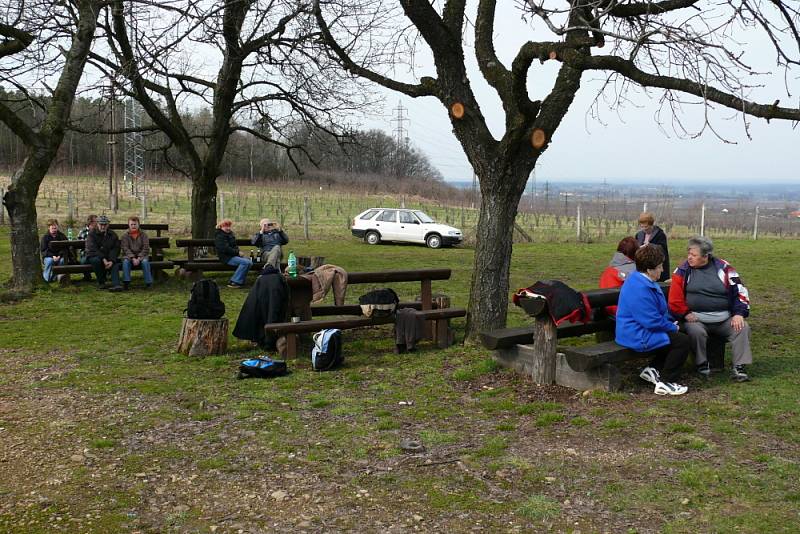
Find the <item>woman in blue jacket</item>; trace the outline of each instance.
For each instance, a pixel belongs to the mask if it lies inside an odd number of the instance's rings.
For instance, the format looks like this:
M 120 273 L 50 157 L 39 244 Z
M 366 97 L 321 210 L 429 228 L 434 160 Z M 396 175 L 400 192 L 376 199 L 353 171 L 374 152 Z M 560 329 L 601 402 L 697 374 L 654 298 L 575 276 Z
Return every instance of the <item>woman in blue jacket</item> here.
M 656 282 L 660 279 L 663 269 L 664 253 L 660 247 L 653 245 L 645 245 L 636 251 L 635 256 L 636 272 L 629 276 L 621 288 L 616 318 L 616 343 L 637 352 L 651 354 L 651 360 L 641 373 L 639 377 L 655 385 L 654 393 L 660 395 L 680 395 L 686 392 L 688 388 L 675 382 L 678 378 L 689 351 L 689 337 L 678 331 L 677 323 L 672 321 L 668 313 L 667 302 L 660 287 Z

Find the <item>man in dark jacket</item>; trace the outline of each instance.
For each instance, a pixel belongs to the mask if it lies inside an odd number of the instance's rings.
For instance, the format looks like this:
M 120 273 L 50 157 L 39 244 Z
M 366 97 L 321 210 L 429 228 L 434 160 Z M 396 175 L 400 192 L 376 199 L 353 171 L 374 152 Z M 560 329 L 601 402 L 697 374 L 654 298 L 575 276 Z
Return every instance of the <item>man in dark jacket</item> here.
M 62 251 L 51 248 L 51 242 L 54 241 L 66 240 L 67 238 L 59 229 L 59 222 L 55 219 L 48 220 L 48 232 L 42 236 L 40 243 L 40 250 L 43 263 L 43 275 L 44 281 L 49 283 L 55 279 L 52 270 L 53 265 L 63 265 L 65 261 L 63 252 Z
M 87 262 L 93 266 L 99 287 L 103 289 L 107 287 L 106 280 L 107 272 L 110 271 L 112 283 L 111 291 L 120 291 L 124 288 L 120 285 L 119 272 L 120 265 L 118 257 L 120 250 L 120 240 L 114 231 L 109 229 L 110 219 L 102 214 L 97 221 L 97 227 L 88 233 L 85 245 Z
M 664 255 L 663 270 L 659 281 L 664 281 L 670 279 L 670 267 L 669 254 L 666 234 L 662 229 L 654 224 L 654 216 L 650 213 L 646 212 L 641 214 L 638 220 L 640 229 L 635 236 L 636 241 L 640 247 L 649 244 L 657 245 L 661 248 Z
M 215 245 L 216 251 L 221 261 L 226 264 L 237 267 L 229 282 L 228 287 L 233 288 L 240 288 L 244 285 L 247 273 L 252 265 L 252 261 L 248 258 L 241 257 L 236 241 L 236 237 L 232 231 L 232 221 L 228 219 L 224 219 L 218 224 L 215 236 Z
M 277 223 L 265 218 L 260 221 L 260 231 L 252 236 L 251 243 L 256 246 L 260 247 L 260 260 L 266 264 L 272 265 L 276 270 L 280 271 L 280 265 L 282 258 L 282 245 L 288 244 L 289 240 L 288 236 Z

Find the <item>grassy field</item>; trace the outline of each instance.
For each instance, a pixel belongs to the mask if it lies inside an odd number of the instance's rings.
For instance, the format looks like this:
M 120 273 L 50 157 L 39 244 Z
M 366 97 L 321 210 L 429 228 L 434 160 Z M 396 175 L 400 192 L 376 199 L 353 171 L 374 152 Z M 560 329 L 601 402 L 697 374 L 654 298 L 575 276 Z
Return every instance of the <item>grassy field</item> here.
M 497 368 L 487 350 L 459 344 L 443 351 L 424 343 L 416 354 L 394 355 L 390 328 L 344 332 L 346 365 L 333 373 L 313 373 L 307 357 L 290 362 L 291 375 L 273 380 L 234 380 L 238 360 L 258 353 L 249 344 L 230 338 L 228 355 L 201 359 L 187 358 L 174 351 L 190 284 L 174 278 L 145 294 L 137 277 L 132 291 L 116 295 L 85 285 L 39 288 L 30 300 L 0 305 L 0 531 L 32 533 L 69 532 L 518 532 L 798 532 L 800 521 L 800 384 L 796 303 L 800 298 L 800 242 L 717 240 L 717 249 L 737 267 L 751 291 L 754 361 L 751 383 L 733 384 L 724 373 L 705 383 L 689 379 L 690 392 L 682 398 L 658 398 L 631 373 L 622 393 L 582 393 L 563 388 L 537 386 L 519 375 Z M 413 246 L 368 246 L 347 235 L 342 214 L 341 229 L 329 228 L 320 239 L 305 242 L 296 221 L 286 221 L 296 254 L 319 255 L 351 271 L 419 266 L 452 268 L 453 279 L 433 286 L 465 306 L 473 254 L 470 248 L 434 250 Z M 522 287 L 544 278 L 558 278 L 577 288 L 593 288 L 614 247 L 609 243 L 547 243 L 514 246 L 511 286 Z M 10 276 L 8 229 L 0 227 L 0 284 Z M 229 318 L 234 322 L 246 292 L 222 288 Z M 404 454 L 398 444 L 408 438 L 422 441 L 424 453 Z M 418 284 L 398 284 L 401 297 L 414 297 Z M 525 324 L 523 314 L 511 309 L 509 324 Z M 350 303 L 369 288 L 356 285 L 347 297 Z M 673 257 L 680 258 L 681 241 L 672 242 Z M 460 340 L 464 321 L 456 321 Z

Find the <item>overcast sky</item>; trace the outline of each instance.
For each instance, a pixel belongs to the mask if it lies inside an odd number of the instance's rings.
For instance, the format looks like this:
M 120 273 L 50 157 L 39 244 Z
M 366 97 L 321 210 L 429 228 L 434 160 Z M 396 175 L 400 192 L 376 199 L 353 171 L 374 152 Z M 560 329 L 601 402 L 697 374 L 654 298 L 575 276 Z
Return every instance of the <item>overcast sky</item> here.
M 733 184 L 757 181 L 764 183 L 799 183 L 800 127 L 786 121 L 772 121 L 771 125 L 761 119 L 749 118 L 751 140 L 745 135 L 742 116 L 723 108 L 715 114 L 717 131 L 733 143 L 725 143 L 708 131 L 696 139 L 679 139 L 671 129 L 661 130 L 654 118 L 658 103 L 642 95 L 621 113 L 602 109 L 604 124 L 592 119 L 587 112 L 596 93 L 593 89 L 598 73 L 584 74 L 581 90 L 536 168 L 537 180 L 574 181 L 650 181 L 660 184 L 702 180 Z M 383 117 L 369 122 L 368 126 L 394 132 L 397 122 L 391 122 L 400 101 L 406 109 L 404 126 L 411 143 L 423 151 L 448 181 L 468 181 L 472 179 L 472 170 L 453 134 L 445 108 L 434 98 L 413 99 L 387 90 Z M 506 5 L 505 16 L 498 16 L 496 44 L 498 54 L 506 65 L 530 30 L 518 17 L 509 17 L 509 2 L 500 2 Z M 483 80 L 476 65 L 470 67 L 470 81 L 497 139 L 502 134 L 503 116 L 499 101 Z M 760 103 L 770 103 L 780 97 L 782 106 L 800 105 L 800 82 L 797 77 L 786 80 L 778 74 L 775 85 L 761 92 Z M 532 77 L 543 82 L 528 84 L 533 98 L 543 97 L 551 86 L 556 67 L 555 62 L 533 63 Z M 755 36 L 745 45 L 750 52 L 760 51 L 761 59 L 771 60 L 774 55 Z M 699 128 L 702 124 L 702 106 L 686 109 L 685 120 Z M 419 73 L 432 75 L 424 57 L 420 54 Z M 474 63 L 474 51 L 468 48 L 466 54 Z M 792 91 L 792 98 L 786 95 L 784 81 Z M 764 68 L 775 69 L 768 62 Z

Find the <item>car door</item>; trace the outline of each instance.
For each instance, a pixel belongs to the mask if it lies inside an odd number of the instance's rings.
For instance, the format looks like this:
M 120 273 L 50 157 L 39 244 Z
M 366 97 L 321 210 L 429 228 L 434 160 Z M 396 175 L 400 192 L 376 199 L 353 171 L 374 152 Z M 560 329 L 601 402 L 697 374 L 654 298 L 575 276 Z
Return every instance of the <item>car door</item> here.
M 424 230 L 423 226 L 414 214 L 411 211 L 403 210 L 398 211 L 399 223 L 399 231 L 402 235 L 404 241 L 419 243 L 424 243 Z
M 397 221 L 397 209 L 385 209 L 382 213 L 378 215 L 375 221 L 375 227 L 380 232 L 382 240 L 395 240 L 402 239 L 399 229 L 399 225 Z

